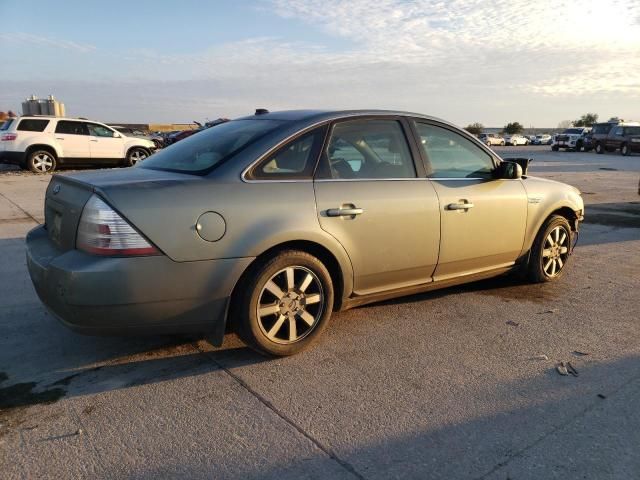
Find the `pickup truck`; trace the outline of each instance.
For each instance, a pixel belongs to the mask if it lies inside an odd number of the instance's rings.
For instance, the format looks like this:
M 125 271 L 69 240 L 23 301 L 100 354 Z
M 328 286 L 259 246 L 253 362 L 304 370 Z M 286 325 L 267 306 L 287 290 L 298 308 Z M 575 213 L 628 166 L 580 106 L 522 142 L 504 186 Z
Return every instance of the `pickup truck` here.
M 596 153 L 601 154 L 607 151 L 614 151 L 619 150 L 622 155 L 627 156 L 634 152 L 640 153 L 640 124 L 627 124 L 615 125 L 604 138 L 596 138 L 594 146 Z
M 585 143 L 585 138 L 588 133 L 590 133 L 591 129 L 587 127 L 574 127 L 566 129 L 563 133 L 556 136 L 552 145 L 552 150 L 557 151 L 562 148 L 568 150 L 581 151 Z

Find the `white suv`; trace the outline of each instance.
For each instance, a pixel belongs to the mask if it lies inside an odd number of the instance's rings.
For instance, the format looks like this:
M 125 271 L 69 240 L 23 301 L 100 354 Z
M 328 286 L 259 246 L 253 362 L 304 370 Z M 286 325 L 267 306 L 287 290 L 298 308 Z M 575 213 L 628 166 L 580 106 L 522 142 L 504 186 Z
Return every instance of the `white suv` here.
M 119 165 L 132 166 L 150 155 L 155 147 L 152 141 L 135 137 L 128 137 L 103 124 L 83 119 L 37 116 L 24 116 L 17 118 L 9 118 L 0 128 L 0 162 L 17 164 L 36 173 L 50 172 L 63 165 L 75 166 L 92 164 L 97 165 Z
M 503 146 L 505 145 L 505 139 L 496 134 L 492 133 L 482 133 L 478 135 L 481 142 L 488 146 L 498 145 Z

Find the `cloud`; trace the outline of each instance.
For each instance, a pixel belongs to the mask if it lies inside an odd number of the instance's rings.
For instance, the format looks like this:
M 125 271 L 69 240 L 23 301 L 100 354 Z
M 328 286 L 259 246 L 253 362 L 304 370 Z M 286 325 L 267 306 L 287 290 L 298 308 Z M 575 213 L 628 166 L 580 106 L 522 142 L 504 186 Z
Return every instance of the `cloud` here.
M 63 40 L 54 38 L 40 36 L 28 33 L 20 32 L 16 32 L 12 33 L 0 33 L 0 42 L 4 43 L 27 44 L 50 47 L 58 49 L 70 50 L 81 53 L 87 53 L 96 49 L 96 47 L 90 44 L 83 44 L 67 40 Z

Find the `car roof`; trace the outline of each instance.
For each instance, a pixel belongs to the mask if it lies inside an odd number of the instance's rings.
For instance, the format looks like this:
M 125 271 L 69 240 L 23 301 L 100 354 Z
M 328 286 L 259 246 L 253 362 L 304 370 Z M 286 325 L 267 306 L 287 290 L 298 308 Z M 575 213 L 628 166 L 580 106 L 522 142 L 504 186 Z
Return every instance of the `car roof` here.
M 105 124 L 102 122 L 85 118 L 62 117 L 50 115 L 25 115 L 23 116 L 16 117 L 16 120 L 29 119 L 48 119 L 77 121 L 84 122 L 89 122 Z

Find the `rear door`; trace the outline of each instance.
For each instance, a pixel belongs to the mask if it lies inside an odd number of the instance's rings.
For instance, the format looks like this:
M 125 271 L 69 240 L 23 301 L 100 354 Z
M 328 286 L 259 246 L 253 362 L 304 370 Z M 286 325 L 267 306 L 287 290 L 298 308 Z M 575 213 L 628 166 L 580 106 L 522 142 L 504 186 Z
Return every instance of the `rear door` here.
M 86 123 L 89 133 L 89 142 L 91 155 L 91 159 L 97 163 L 113 163 L 124 159 L 124 142 L 122 136 L 113 130 L 102 125 L 93 123 Z
M 607 137 L 607 148 L 614 149 L 618 149 L 622 142 L 624 130 L 623 126 L 615 126 Z
M 427 167 L 427 173 L 440 201 L 441 234 L 440 255 L 434 277 L 436 281 L 512 265 L 520 255 L 523 246 L 527 216 L 527 195 L 521 180 L 494 179 L 492 172 L 495 166 L 492 156 L 479 145 L 447 126 L 425 121 L 417 120 L 415 126 Z
M 407 125 L 401 118 L 375 118 L 340 121 L 333 125 L 319 164 L 314 185 L 320 226 L 341 243 L 349 255 L 354 270 L 354 290 L 356 294 L 365 294 L 426 283 L 430 282 L 437 262 L 440 237 L 439 205 L 435 190 L 424 177 L 420 178 L 418 172 L 424 173 L 414 161 L 418 153 L 407 143 Z
M 84 122 L 68 120 L 58 120 L 55 131 L 55 139 L 62 153 L 62 157 L 74 161 L 85 160 L 89 160 L 91 156 L 90 154 L 88 130 Z

